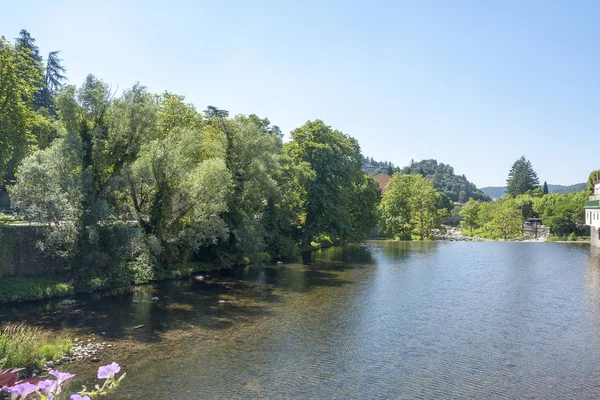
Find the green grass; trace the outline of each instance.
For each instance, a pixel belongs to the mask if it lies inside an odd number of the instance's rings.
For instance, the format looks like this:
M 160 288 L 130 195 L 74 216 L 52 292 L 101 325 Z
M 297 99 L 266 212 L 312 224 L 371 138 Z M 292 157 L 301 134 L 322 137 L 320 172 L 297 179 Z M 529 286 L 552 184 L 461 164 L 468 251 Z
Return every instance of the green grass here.
M 0 368 L 19 368 L 38 369 L 44 365 L 47 361 L 56 361 L 68 354 L 72 347 L 72 341 L 66 338 L 54 335 L 49 332 L 36 327 L 31 327 L 24 325 L 20 325 L 10 324 L 0 329 Z
M 67 296 L 73 293 L 73 287 L 69 284 L 50 278 L 32 277 L 26 278 L 18 277 L 0 278 L 0 303 L 20 301 L 27 301 L 47 299 L 54 297 Z
M 476 229 L 471 233 L 470 229 L 462 228 L 461 232 L 464 236 L 481 238 L 485 239 L 496 240 L 504 239 L 504 235 L 488 230 L 482 228 Z M 507 235 L 507 239 L 517 239 L 523 236 L 520 234 L 515 234 L 511 235 Z
M 580 242 L 589 242 L 591 237 L 587 236 L 576 236 L 572 234 L 570 235 L 566 235 L 562 236 L 558 235 L 553 235 L 547 238 L 547 242 L 567 241 Z

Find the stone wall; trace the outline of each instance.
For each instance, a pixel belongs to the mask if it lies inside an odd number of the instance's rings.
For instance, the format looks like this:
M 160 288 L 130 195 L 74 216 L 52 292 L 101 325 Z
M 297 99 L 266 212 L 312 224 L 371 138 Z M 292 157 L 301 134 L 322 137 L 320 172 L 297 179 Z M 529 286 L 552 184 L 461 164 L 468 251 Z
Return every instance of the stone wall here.
M 4 225 L 0 227 L 0 278 L 14 276 L 57 276 L 62 270 L 62 265 L 60 260 L 51 259 L 42 255 L 37 244 L 43 237 L 45 227 L 35 226 L 24 226 Z
M 600 248 L 600 242 L 599 229 L 595 227 L 591 226 L 593 227 L 590 227 L 590 233 L 591 239 L 590 241 L 592 246 L 594 246 Z

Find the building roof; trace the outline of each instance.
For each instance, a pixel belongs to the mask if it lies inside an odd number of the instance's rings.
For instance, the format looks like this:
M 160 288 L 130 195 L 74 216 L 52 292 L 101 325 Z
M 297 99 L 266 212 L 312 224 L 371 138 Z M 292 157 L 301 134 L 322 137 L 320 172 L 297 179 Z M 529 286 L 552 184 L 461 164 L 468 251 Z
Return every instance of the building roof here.
M 385 173 L 379 173 L 373 176 L 373 177 L 378 183 L 381 190 L 382 191 L 384 191 L 387 184 L 391 178 L 391 176 Z

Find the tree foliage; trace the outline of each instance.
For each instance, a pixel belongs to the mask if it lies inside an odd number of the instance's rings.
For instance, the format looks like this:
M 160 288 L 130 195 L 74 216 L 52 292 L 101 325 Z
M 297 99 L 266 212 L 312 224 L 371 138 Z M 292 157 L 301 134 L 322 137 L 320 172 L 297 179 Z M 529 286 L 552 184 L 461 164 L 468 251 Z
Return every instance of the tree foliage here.
M 41 81 L 41 65 L 29 47 L 20 45 L 12 46 L 4 37 L 0 37 L 0 175 L 3 179 L 3 184 L 7 173 L 7 167 L 11 166 L 13 168 L 26 156 L 34 142 L 32 131 L 35 115 L 33 108 L 34 96 Z
M 299 225 L 301 245 L 305 250 L 311 248 L 316 237 L 324 235 L 335 241 L 342 242 L 363 238 L 370 234 L 376 222 L 374 217 L 378 193 L 378 189 L 361 170 L 362 157 L 358 143 L 355 139 L 333 129 L 319 120 L 308 122 L 291 133 L 292 140 L 284 146 L 284 153 L 298 169 L 310 166 L 311 172 L 304 175 L 309 179 L 303 179 L 301 192 L 306 199 L 298 203 L 300 207 Z M 363 205 L 361 210 L 357 210 L 356 200 Z
M 480 215 L 481 203 L 472 199 L 468 199 L 470 200 L 460 209 L 459 214 L 461 218 L 461 226 L 462 226 L 470 230 L 472 235 L 473 231 L 481 226 Z
M 381 219 L 384 231 L 386 235 L 404 240 L 410 240 L 413 233 L 421 240 L 432 236 L 433 230 L 441 226 L 441 219 L 449 214 L 448 209 L 444 207 L 444 195 L 433 187 L 432 182 L 421 175 L 408 175 L 396 172 L 388 183 L 381 202 Z
M 516 161 L 510 169 L 507 181 L 507 193 L 515 197 L 528 191 L 533 190 L 539 186 L 539 180 L 529 160 L 528 160 L 523 156 Z

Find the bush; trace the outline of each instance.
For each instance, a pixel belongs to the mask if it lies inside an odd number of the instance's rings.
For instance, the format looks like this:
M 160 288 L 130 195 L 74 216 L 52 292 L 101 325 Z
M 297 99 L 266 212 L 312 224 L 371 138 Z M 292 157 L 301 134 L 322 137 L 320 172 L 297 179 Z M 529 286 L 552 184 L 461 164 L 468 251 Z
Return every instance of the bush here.
M 577 236 L 573 231 L 570 235 L 569 233 L 567 240 L 570 241 L 577 241 Z
M 15 222 L 18 220 L 13 216 L 1 213 L 0 214 L 0 225 L 7 225 Z
M 0 279 L 0 303 L 4 303 L 18 301 L 26 301 L 47 299 L 54 297 L 67 296 L 73 293 L 73 287 L 69 284 L 61 282 L 51 278 L 32 278 L 13 277 L 11 278 L 4 278 Z
M 49 332 L 36 327 L 31 327 L 24 325 L 9 324 L 0 330 L 0 368 L 7 368 L 24 367 L 30 369 L 36 369 L 42 367 L 45 362 L 50 361 L 59 360 L 71 350 L 72 346 L 71 340 L 63 337 L 53 335 Z

